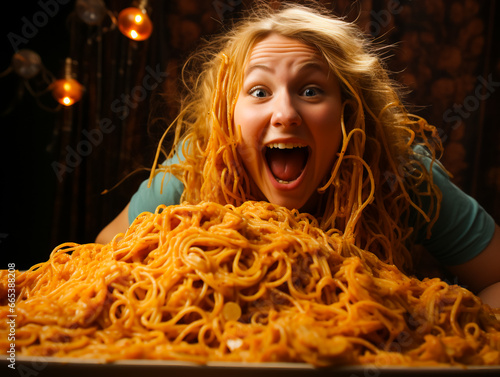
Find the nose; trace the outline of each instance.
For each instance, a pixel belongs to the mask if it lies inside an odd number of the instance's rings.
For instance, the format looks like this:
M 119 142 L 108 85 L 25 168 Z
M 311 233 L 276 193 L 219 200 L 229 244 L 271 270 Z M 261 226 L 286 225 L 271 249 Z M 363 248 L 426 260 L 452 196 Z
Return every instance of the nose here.
M 285 127 L 298 126 L 302 123 L 302 119 L 295 104 L 293 103 L 293 99 L 291 95 L 287 92 L 283 92 L 278 95 L 275 95 L 275 100 L 273 104 L 273 112 L 271 120 L 271 125 L 277 127 Z

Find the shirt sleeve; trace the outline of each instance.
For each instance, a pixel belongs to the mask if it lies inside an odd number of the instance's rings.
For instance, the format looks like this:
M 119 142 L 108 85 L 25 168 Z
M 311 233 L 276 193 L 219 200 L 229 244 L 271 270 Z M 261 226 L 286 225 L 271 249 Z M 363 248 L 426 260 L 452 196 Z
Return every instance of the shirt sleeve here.
M 426 227 L 420 230 L 417 237 L 417 243 L 421 244 L 444 265 L 452 266 L 467 262 L 482 252 L 492 239 L 495 228 L 495 223 L 493 219 L 479 204 L 475 199 L 465 193 L 453 183 L 438 164 L 433 164 L 433 180 L 442 192 L 442 199 L 439 216 L 431 231 L 431 236 L 426 238 Z
M 184 189 L 183 183 L 170 173 L 159 171 L 153 178 L 151 186 L 148 188 L 148 179 L 142 182 L 137 192 L 132 196 L 128 212 L 128 218 L 130 225 L 139 214 L 146 211 L 150 212 L 154 212 L 158 206 L 162 204 L 167 205 L 175 205 L 180 203 L 180 199 Z M 168 160 L 163 163 L 165 165 L 175 164 L 179 162 L 177 155 L 175 155 L 172 159 Z

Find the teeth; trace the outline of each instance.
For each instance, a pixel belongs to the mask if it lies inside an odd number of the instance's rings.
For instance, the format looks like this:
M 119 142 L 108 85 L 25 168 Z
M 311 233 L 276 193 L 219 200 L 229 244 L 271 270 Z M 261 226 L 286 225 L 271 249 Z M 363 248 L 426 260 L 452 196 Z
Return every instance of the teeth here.
M 293 181 L 286 181 L 276 178 L 275 177 L 276 181 L 277 181 L 282 184 L 288 184 Z
M 305 146 L 301 144 L 289 143 L 271 143 L 266 146 L 269 148 L 286 149 L 301 148 L 305 147 Z

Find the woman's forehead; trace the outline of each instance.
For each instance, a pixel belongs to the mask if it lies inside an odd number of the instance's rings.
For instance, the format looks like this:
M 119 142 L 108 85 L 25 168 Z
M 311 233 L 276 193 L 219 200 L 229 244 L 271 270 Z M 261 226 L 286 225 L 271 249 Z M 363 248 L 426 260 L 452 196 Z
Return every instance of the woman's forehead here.
M 325 60 L 316 48 L 297 39 L 287 37 L 277 34 L 272 34 L 257 42 L 250 51 L 247 62 L 244 67 L 244 75 L 247 75 L 255 68 L 273 69 L 273 66 L 279 65 L 285 60 L 294 66 L 295 70 L 299 70 L 304 67 L 312 67 L 320 70 L 326 73 L 330 71 L 329 66 Z
M 270 55 L 293 53 L 299 56 L 302 55 L 311 59 L 321 59 L 321 56 L 316 48 L 304 43 L 297 39 L 287 37 L 274 33 L 269 35 L 255 44 L 250 51 L 249 61 L 256 61 L 267 57 Z

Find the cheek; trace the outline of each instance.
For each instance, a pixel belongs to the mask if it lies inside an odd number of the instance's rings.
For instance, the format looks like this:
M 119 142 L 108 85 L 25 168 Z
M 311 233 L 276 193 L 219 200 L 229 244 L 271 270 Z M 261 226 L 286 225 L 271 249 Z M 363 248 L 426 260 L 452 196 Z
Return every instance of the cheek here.
M 237 147 L 237 151 L 244 165 L 248 168 L 249 162 L 255 160 L 255 155 L 256 153 L 254 148 L 253 148 L 248 144 L 244 142 L 240 142 Z
M 341 139 L 341 111 L 337 104 L 332 104 L 333 106 L 322 109 L 324 111 L 319 111 L 314 114 L 315 120 L 314 124 L 316 124 L 315 131 L 317 140 L 325 141 L 328 140 L 331 142 Z M 323 137 L 319 136 L 323 135 Z
M 254 157 L 256 153 L 258 153 L 260 134 L 261 131 L 258 120 L 255 115 L 255 112 L 249 111 L 246 109 L 238 108 L 238 105 L 235 109 L 234 122 L 237 130 L 239 128 L 241 137 L 238 144 L 238 151 L 243 159 Z
M 340 147 L 342 139 L 342 134 L 340 120 L 340 115 L 337 113 L 334 114 L 330 113 L 327 119 L 333 119 L 334 121 L 319 123 L 322 125 L 316 128 L 315 133 L 315 139 L 319 157 L 323 161 L 325 165 L 331 165 L 336 158 L 337 153 Z
M 246 166 L 250 161 L 255 161 L 257 153 L 258 145 L 258 137 L 257 130 L 248 123 L 242 120 L 238 125 L 240 126 L 241 137 L 238 143 L 237 148 L 239 154 L 241 158 Z
M 331 140 L 330 141 L 331 148 L 330 149 L 332 153 L 336 153 L 338 149 L 340 143 L 342 139 L 342 134 L 340 122 L 337 123 L 333 125 L 331 125 L 327 133 L 328 136 L 325 139 Z

